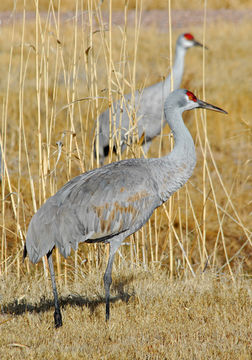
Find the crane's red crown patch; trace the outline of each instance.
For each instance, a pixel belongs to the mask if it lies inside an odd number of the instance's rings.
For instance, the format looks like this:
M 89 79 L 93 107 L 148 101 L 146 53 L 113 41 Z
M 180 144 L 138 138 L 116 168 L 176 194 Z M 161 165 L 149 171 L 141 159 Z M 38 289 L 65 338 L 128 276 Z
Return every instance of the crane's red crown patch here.
M 192 92 L 188 91 L 186 93 L 187 97 L 188 95 L 189 100 L 191 100 L 195 102 L 197 102 L 197 98 L 196 97 Z
M 194 40 L 194 39 L 193 35 L 189 33 L 185 33 L 184 36 L 187 40 Z

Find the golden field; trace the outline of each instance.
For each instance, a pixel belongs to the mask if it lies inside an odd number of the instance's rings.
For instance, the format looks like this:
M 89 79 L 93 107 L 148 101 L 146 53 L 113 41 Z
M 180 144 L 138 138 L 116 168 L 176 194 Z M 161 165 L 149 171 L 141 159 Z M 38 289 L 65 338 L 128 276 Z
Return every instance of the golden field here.
M 172 50 L 180 33 L 191 31 L 201 43 L 204 39 L 210 50 L 192 49 L 187 52 L 183 85 L 199 97 L 228 111 L 228 115 L 197 111 L 184 114 L 184 120 L 195 140 L 198 161 L 193 176 L 184 188 L 163 208 L 158 209 L 143 229 L 126 241 L 115 261 L 112 291 L 111 320 L 106 325 L 102 278 L 106 263 L 106 249 L 104 245 L 81 245 L 78 251 L 65 260 L 56 252 L 55 260 L 58 288 L 63 309 L 63 328 L 56 331 L 53 326 L 52 292 L 46 264 L 31 265 L 28 260 L 22 263 L 22 248 L 30 218 L 39 206 L 73 176 L 97 166 L 92 151 L 96 116 L 108 107 L 109 99 L 160 81 L 170 70 L 169 35 L 155 27 L 142 28 L 140 21 L 141 12 L 138 7 L 135 27 L 126 27 L 128 7 L 112 1 L 112 10 L 122 9 L 122 26 L 110 26 L 103 18 L 102 11 L 110 9 L 106 1 L 99 7 L 89 0 L 86 14 L 66 21 L 54 12 L 59 6 L 51 7 L 48 17 L 39 13 L 47 9 L 46 2 L 41 2 L 34 20 L 29 20 L 26 11 L 21 12 L 20 20 L 5 23 L 0 32 L 0 60 L 2 75 L 0 81 L 1 141 L 5 156 L 5 171 L 1 185 L 1 250 L 0 269 L 1 337 L 0 358 L 56 359 L 80 358 L 107 359 L 179 359 L 183 358 L 236 359 L 249 359 L 251 355 L 251 216 L 252 210 L 251 195 L 252 113 L 251 67 L 252 45 L 249 38 L 252 28 L 250 20 L 237 24 L 217 21 L 206 26 L 193 25 L 188 28 L 172 29 Z M 155 139 L 147 156 L 160 156 L 170 151 L 169 128 L 165 127 L 163 134 Z M 123 158 L 141 156 L 141 146 L 137 142 L 123 154 Z M 74 8 L 59 8 L 82 11 L 85 7 L 76 2 Z M 240 9 L 239 2 L 234 0 L 227 8 Z M 209 8 L 217 8 L 217 2 L 208 1 Z M 27 10 L 37 10 L 28 1 Z M 176 8 L 184 8 L 182 1 Z

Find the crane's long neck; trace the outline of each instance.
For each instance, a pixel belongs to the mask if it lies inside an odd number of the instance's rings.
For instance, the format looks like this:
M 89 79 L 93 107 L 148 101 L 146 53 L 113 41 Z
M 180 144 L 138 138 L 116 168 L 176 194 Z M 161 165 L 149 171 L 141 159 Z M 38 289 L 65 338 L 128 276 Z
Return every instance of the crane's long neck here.
M 196 163 L 196 156 L 194 143 L 190 133 L 184 124 L 180 110 L 165 109 L 166 119 L 170 127 L 174 137 L 175 144 L 173 150 L 167 155 L 157 160 L 154 166 L 159 189 L 160 196 L 163 201 L 165 201 L 176 191 L 184 185 L 191 176 Z
M 173 74 L 173 90 L 179 89 L 182 81 L 182 80 L 184 68 L 184 60 L 186 52 L 186 49 L 180 45 L 176 45 L 175 57 L 173 66 L 172 70 Z M 171 91 L 171 74 L 169 74 L 169 76 L 165 79 L 164 86 L 164 99 L 168 96 Z

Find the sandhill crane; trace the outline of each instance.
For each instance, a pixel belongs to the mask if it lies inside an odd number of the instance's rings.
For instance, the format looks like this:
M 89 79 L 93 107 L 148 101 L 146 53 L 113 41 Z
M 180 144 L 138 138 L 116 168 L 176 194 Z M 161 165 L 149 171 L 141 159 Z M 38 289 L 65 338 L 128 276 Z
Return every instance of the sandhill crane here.
M 183 186 L 191 176 L 196 163 L 196 157 L 194 143 L 189 131 L 184 124 L 182 114 L 185 110 L 197 108 L 209 109 L 225 113 L 225 111 L 198 99 L 189 91 L 182 88 L 171 93 L 166 100 L 164 108 L 166 119 L 174 136 L 175 142 L 174 150 L 164 157 L 147 159 L 143 158 L 118 161 L 82 174 L 74 178 L 67 183 L 54 195 L 48 199 L 32 218 L 28 228 L 24 256 L 28 253 L 30 260 L 36 264 L 42 256 L 47 255 L 50 271 L 55 304 L 55 311 L 54 316 L 56 328 L 62 325 L 62 319 L 59 305 L 52 259 L 52 249 L 56 246 L 64 257 L 70 256 L 71 249 L 76 250 L 80 242 L 94 243 L 99 242 L 109 243 L 109 258 L 104 277 L 106 309 L 106 320 L 109 320 L 110 306 L 110 291 L 112 266 L 115 254 L 124 239 L 138 230 L 147 222 L 154 210 L 167 200 L 173 193 Z
M 135 104 L 136 114 L 136 121 L 139 139 L 142 135 L 144 136 L 143 149 L 146 154 L 153 138 L 160 134 L 161 130 L 165 123 L 163 116 L 164 115 L 163 108 L 164 101 L 170 92 L 171 86 L 171 74 L 163 81 L 155 84 L 144 89 L 142 92 L 136 91 L 134 95 L 134 104 L 132 104 L 132 94 L 126 94 L 122 107 L 120 101 L 113 104 L 112 124 L 112 133 L 117 133 L 113 131 L 121 128 L 121 150 L 125 150 L 128 137 L 128 132 L 131 127 L 129 115 L 133 115 L 131 109 Z M 184 61 L 185 55 L 188 49 L 195 46 L 203 47 L 203 45 L 194 39 L 193 35 L 189 33 L 184 33 L 179 36 L 176 43 L 176 47 L 174 65 L 172 70 L 173 74 L 173 90 L 179 89 L 181 83 L 184 69 Z M 109 108 L 99 116 L 99 155 L 100 163 L 103 164 L 105 158 L 109 152 L 110 124 Z M 96 140 L 95 139 L 94 151 L 95 157 L 97 153 Z

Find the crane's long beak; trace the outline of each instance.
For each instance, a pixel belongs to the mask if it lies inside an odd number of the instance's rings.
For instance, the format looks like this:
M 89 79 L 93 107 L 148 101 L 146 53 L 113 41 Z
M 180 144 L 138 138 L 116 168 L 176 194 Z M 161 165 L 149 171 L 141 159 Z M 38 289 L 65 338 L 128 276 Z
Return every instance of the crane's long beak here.
M 197 102 L 200 108 L 208 109 L 211 110 L 219 112 L 226 114 L 229 114 L 226 111 L 220 108 L 210 104 L 201 100 L 197 99 Z
M 208 47 L 195 40 L 194 41 L 194 46 L 197 46 L 202 47 L 207 50 L 208 50 Z

